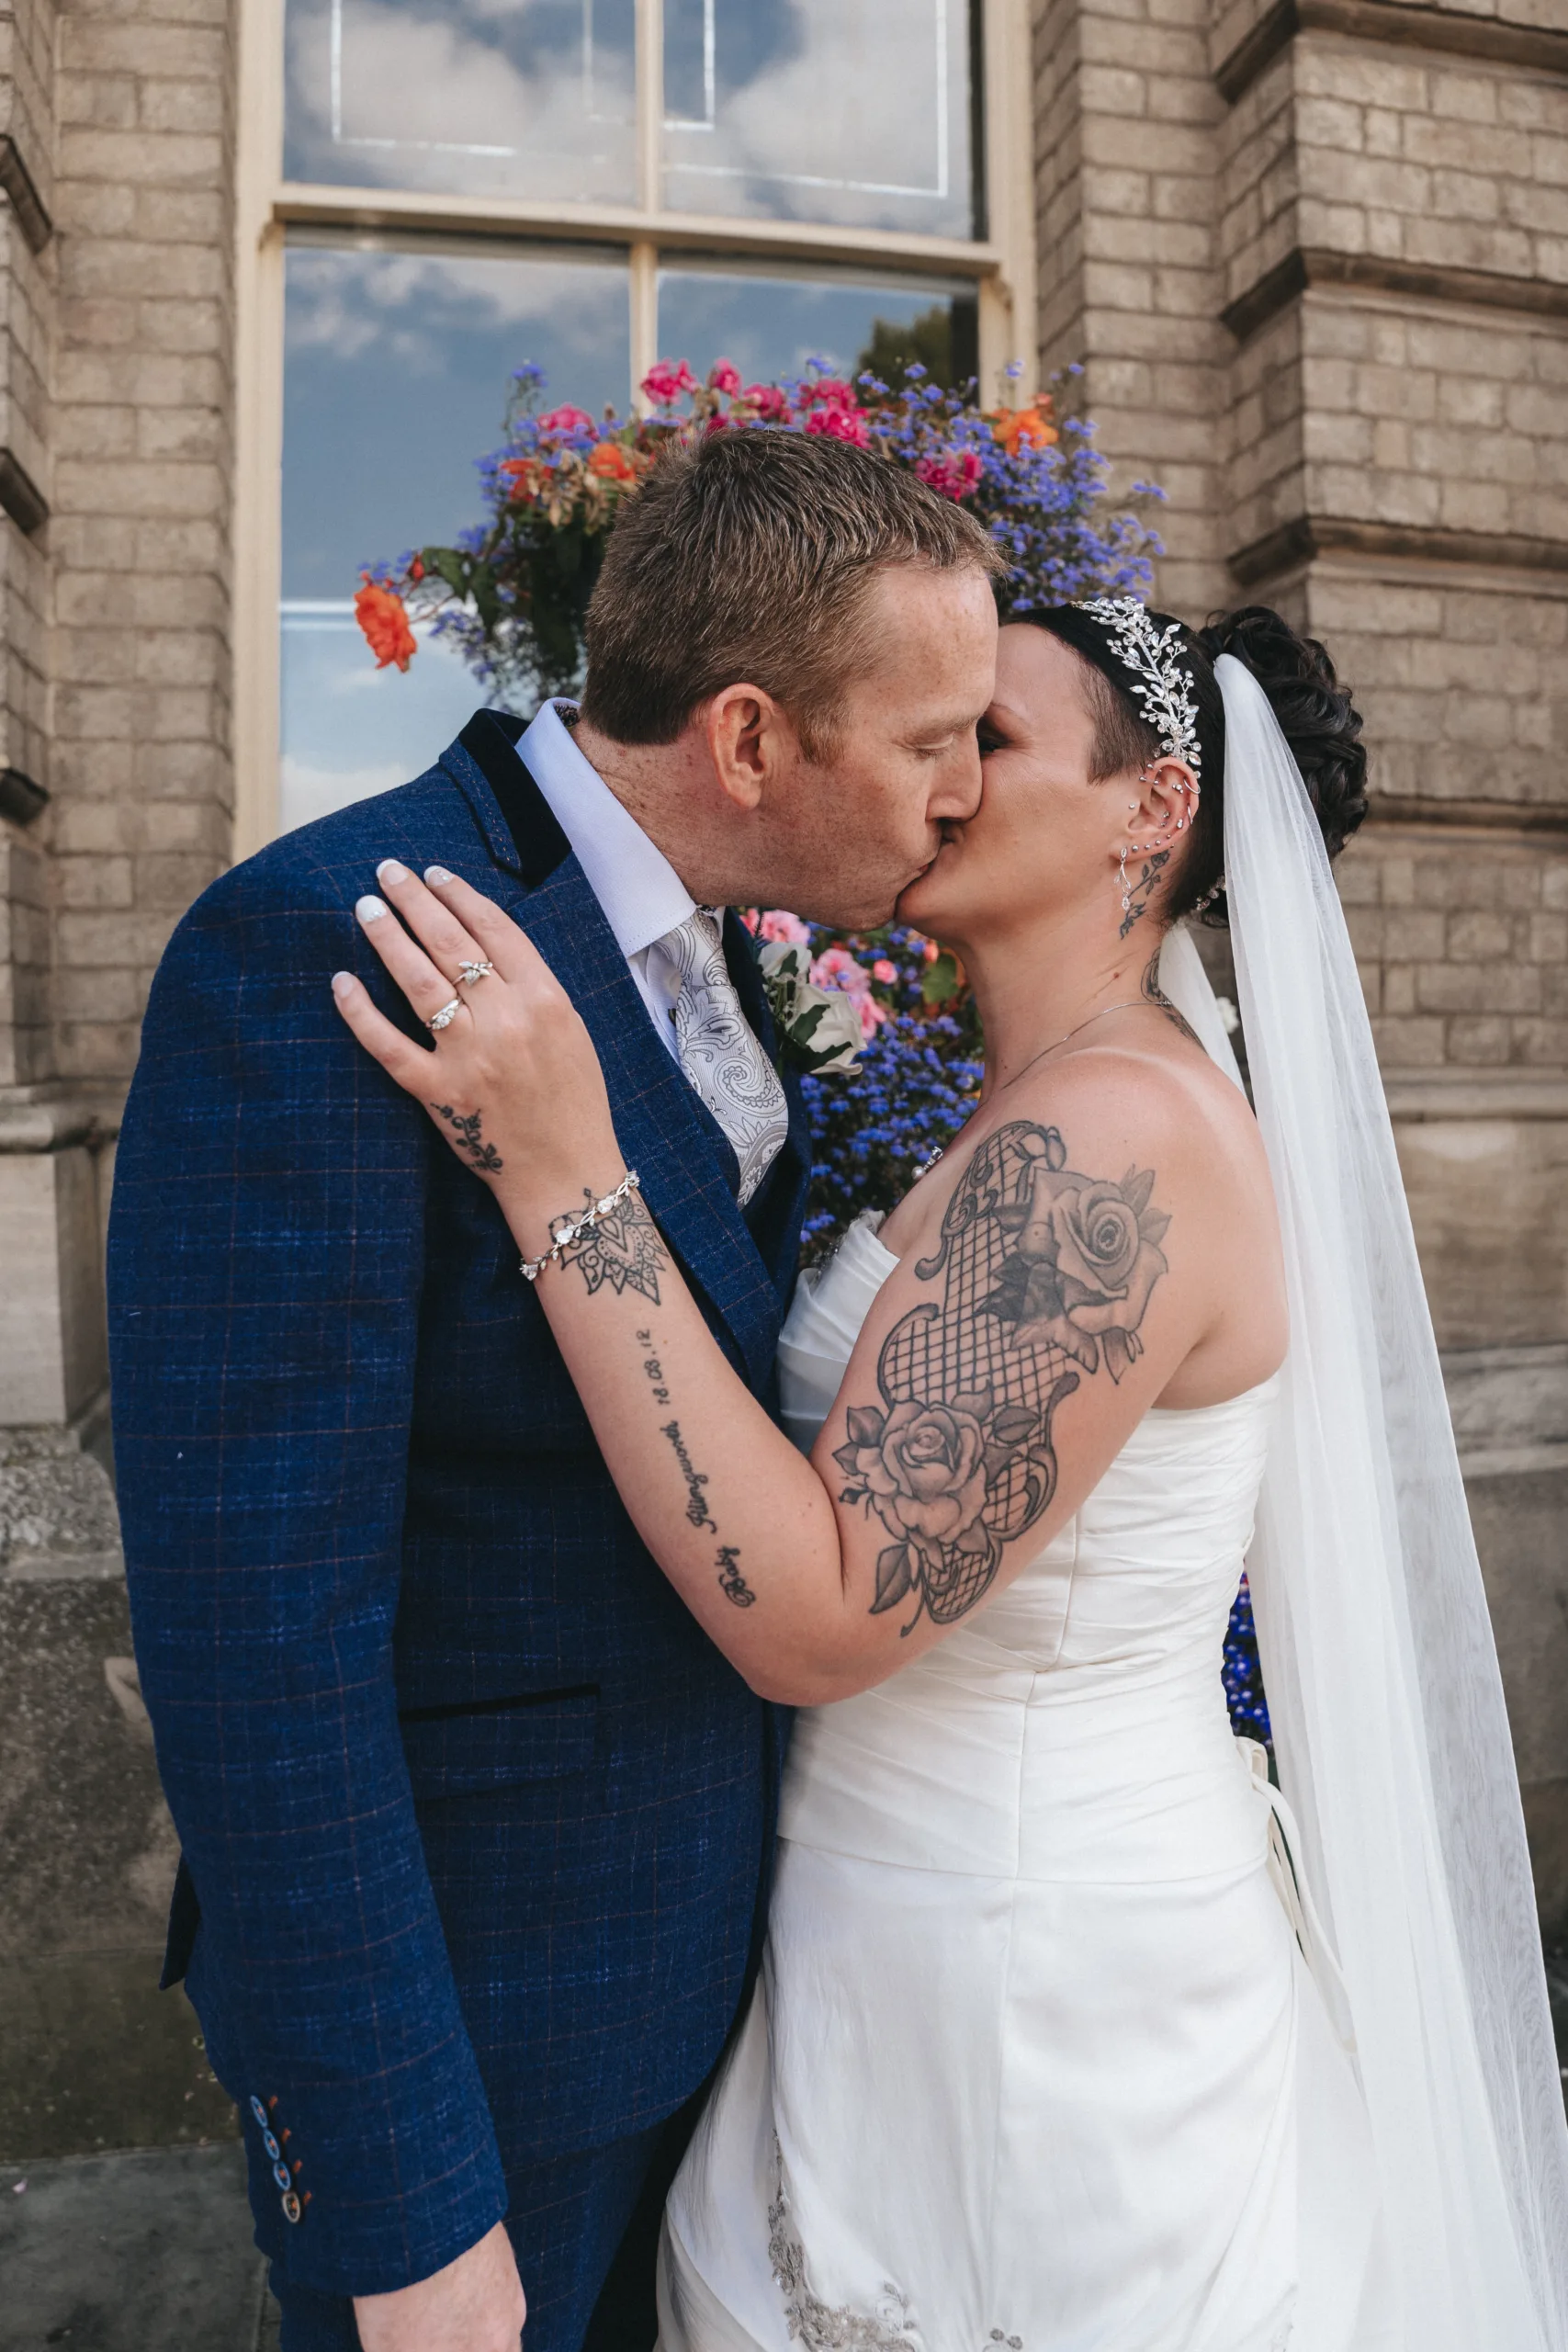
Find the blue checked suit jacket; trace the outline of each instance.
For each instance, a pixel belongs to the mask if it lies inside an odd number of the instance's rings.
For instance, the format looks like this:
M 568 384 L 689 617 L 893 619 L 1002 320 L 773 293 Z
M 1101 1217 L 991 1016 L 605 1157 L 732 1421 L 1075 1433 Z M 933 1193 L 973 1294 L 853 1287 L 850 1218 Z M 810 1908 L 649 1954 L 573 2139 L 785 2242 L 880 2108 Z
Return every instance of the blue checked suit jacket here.
M 338 2293 L 389 2290 L 448 2262 L 505 2212 L 505 2169 L 609 2141 L 671 2112 L 709 2070 L 733 2021 L 757 1944 L 783 1729 L 694 1624 L 642 1545 L 616 1494 L 496 1204 L 341 1023 L 327 984 L 346 965 L 412 1029 L 351 911 L 382 856 L 445 864 L 502 903 L 570 989 L 601 1053 L 622 1148 L 721 1346 L 755 1394 L 771 1398 L 774 1344 L 795 1261 L 809 1154 L 797 1095 L 787 1144 L 746 1217 L 737 1208 L 735 1155 L 659 1039 L 583 873 L 514 749 L 516 721 L 482 713 L 423 777 L 281 839 L 211 887 L 181 923 L 155 979 L 122 1136 L 108 1252 L 118 1485 L 141 1678 L 184 1857 L 165 1982 L 186 1973 L 219 2078 L 282 2151 L 270 2248 L 300 2283 Z M 726 943 L 738 988 L 765 1044 L 770 1028 L 749 940 L 732 916 Z

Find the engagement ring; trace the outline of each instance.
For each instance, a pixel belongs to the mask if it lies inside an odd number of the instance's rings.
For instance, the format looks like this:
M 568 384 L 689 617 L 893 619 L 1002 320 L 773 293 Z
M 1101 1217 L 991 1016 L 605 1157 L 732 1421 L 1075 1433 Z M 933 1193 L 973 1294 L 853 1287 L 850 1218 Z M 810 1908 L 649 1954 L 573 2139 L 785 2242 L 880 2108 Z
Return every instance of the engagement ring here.
M 462 1000 L 455 996 L 434 1015 L 429 1018 L 425 1025 L 433 1032 L 439 1033 L 448 1025 L 462 1008 Z
M 457 978 L 457 984 L 477 982 L 495 970 L 493 964 L 487 960 L 476 961 L 465 961 L 460 965 Z

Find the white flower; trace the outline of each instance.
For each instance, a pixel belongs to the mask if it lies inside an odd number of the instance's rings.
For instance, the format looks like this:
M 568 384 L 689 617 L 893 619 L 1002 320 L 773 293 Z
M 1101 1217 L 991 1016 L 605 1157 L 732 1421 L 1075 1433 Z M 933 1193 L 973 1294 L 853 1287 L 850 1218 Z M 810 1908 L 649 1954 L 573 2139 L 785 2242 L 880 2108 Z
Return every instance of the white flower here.
M 759 957 L 771 1008 L 782 1039 L 802 1066 L 814 1074 L 853 1074 L 859 1069 L 859 1055 L 865 1039 L 858 1001 L 840 989 L 818 987 L 807 977 L 809 950 L 793 942 L 774 940 L 761 947 Z

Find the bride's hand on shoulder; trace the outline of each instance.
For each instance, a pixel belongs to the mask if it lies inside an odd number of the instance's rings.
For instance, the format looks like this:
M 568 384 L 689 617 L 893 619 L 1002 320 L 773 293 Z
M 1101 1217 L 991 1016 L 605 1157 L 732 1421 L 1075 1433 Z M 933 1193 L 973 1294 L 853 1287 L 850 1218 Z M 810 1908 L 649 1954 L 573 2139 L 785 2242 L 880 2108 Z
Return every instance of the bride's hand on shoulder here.
M 499 906 L 440 866 L 428 867 L 423 880 L 390 859 L 376 869 L 379 891 L 359 899 L 355 910 L 366 937 L 432 1037 L 429 1047 L 417 1043 L 378 1010 L 365 986 L 350 972 L 336 973 L 331 981 L 338 1009 L 361 1045 L 404 1091 L 423 1104 L 438 1131 L 461 1160 L 495 1191 L 523 1249 L 545 1247 L 550 1223 L 580 1204 L 585 1185 L 603 1191 L 616 1182 L 624 1169 L 598 1056 L 581 1015 L 538 951 Z

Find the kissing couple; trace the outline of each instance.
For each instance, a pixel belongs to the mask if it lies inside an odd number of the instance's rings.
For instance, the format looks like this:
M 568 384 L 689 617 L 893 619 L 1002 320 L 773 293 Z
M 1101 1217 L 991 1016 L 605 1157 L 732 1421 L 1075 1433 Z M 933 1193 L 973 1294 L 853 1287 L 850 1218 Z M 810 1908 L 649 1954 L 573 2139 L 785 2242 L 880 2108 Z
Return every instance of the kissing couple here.
M 998 550 L 965 511 L 871 452 L 761 429 L 710 436 L 663 457 L 616 526 L 592 603 L 582 702 L 479 715 L 419 780 L 285 837 L 214 884 L 183 922 L 158 973 L 123 1136 L 110 1250 L 117 1452 L 141 1678 L 182 1849 L 164 1981 L 184 1979 L 240 2120 L 287 2352 L 1562 2352 L 1568 2342 L 1568 2155 L 1516 1779 L 1494 1649 L 1386 1110 L 1330 862 L 1366 811 L 1360 722 L 1325 649 L 1258 607 L 1196 632 L 1123 596 L 998 617 Z M 824 1269 L 795 1278 L 811 1144 L 740 905 L 862 930 L 894 914 L 961 956 L 985 1023 L 985 1080 L 971 1117 L 886 1220 L 860 1219 Z M 1221 1642 L 1245 1565 L 1259 1627 L 1275 1751 L 1231 1736 Z M 1229 921 L 1252 1084 L 1249 1101 L 1191 936 L 1191 921 Z

